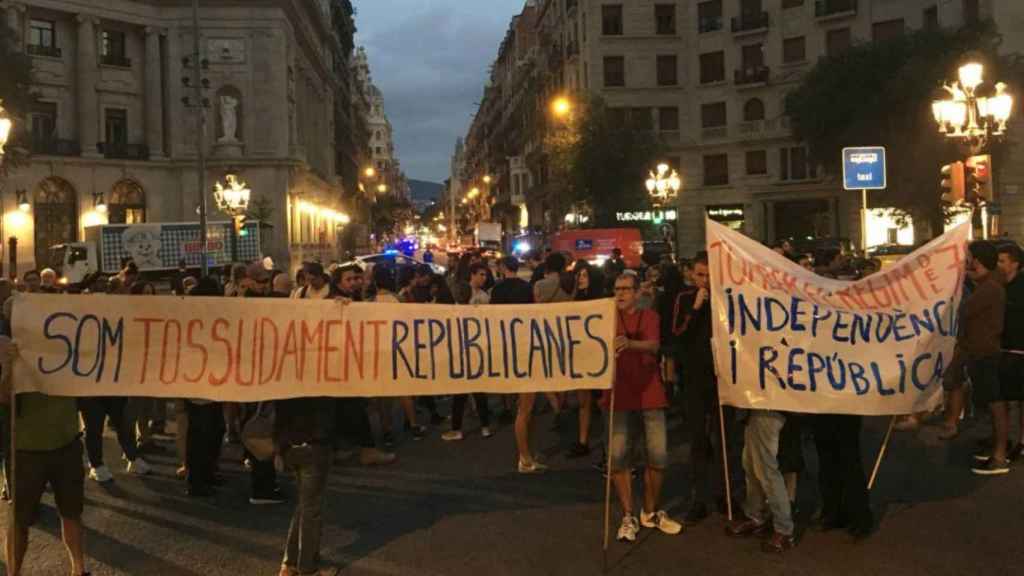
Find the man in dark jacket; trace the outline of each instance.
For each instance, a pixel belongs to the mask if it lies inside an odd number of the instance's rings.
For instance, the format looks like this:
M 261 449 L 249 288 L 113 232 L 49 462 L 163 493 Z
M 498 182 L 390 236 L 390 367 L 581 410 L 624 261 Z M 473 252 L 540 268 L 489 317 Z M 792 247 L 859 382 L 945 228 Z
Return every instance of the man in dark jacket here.
M 1015 244 L 1000 246 L 998 253 L 998 266 L 1006 283 L 1006 304 L 1002 346 L 1003 350 L 1000 379 L 1002 391 L 1006 400 L 1012 401 L 1018 405 L 1020 423 L 1018 440 L 1009 450 L 1008 457 L 1012 462 L 1024 456 L 1024 405 L 1019 401 L 1024 400 L 1024 274 L 1020 273 L 1021 264 L 1024 259 L 1024 252 Z
M 280 574 L 288 576 L 294 574 L 318 574 L 319 566 L 323 497 L 330 465 L 332 437 L 336 403 L 330 398 L 298 398 L 275 401 L 274 439 L 280 466 L 294 474 L 297 494 L 297 502 L 288 535 Z

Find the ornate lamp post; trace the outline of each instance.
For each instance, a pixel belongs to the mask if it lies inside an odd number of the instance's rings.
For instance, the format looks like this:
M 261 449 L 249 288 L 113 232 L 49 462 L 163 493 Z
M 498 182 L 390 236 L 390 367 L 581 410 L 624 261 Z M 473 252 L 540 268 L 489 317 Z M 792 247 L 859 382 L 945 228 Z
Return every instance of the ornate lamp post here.
M 999 137 L 1005 135 L 1006 126 L 1013 109 L 1013 97 L 1006 91 L 1007 85 L 1001 82 L 995 83 L 985 96 L 980 94 L 984 76 L 984 66 L 976 62 L 969 62 L 959 68 L 957 81 L 943 86 L 949 95 L 949 99 L 935 100 L 932 104 L 932 110 L 940 133 L 964 143 L 976 152 L 985 146 L 990 137 Z
M 656 171 L 650 171 L 649 176 L 645 183 L 646 188 L 652 199 L 655 206 L 660 207 L 669 202 L 676 197 L 681 187 L 682 182 L 680 177 L 676 170 L 672 169 L 665 163 L 661 163 L 656 167 Z
M 227 183 L 226 188 L 219 181 L 214 184 L 214 200 L 218 209 L 231 216 L 233 220 L 232 237 L 232 262 L 237 261 L 237 239 L 244 225 L 247 211 L 251 196 L 251 191 L 246 184 L 231 170 L 224 176 Z

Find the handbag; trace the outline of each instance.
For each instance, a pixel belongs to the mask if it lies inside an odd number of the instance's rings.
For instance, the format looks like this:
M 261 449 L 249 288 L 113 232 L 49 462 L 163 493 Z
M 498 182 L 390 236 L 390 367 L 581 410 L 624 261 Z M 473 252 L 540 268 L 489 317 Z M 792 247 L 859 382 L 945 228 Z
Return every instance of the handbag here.
M 246 422 L 241 433 L 242 442 L 246 449 L 259 461 L 272 461 L 275 454 L 274 431 L 274 412 L 272 403 L 265 410 L 262 402 L 257 405 L 256 414 Z

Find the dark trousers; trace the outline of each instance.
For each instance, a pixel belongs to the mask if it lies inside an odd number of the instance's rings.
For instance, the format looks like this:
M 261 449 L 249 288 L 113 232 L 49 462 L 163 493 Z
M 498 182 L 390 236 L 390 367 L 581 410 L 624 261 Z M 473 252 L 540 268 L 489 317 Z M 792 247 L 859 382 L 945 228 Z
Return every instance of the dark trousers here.
M 694 502 L 712 506 L 714 497 L 725 497 L 725 481 L 722 452 L 717 388 L 710 368 L 703 370 L 690 368 L 687 372 L 688 379 L 683 387 L 686 412 L 686 426 L 690 439 L 691 478 Z M 729 459 L 730 491 L 734 497 L 743 492 L 743 472 L 741 464 L 742 444 L 741 438 L 742 428 L 736 421 L 736 409 L 727 406 L 723 408 L 728 455 Z
M 197 404 L 186 400 L 186 409 L 190 423 L 187 432 L 186 466 L 188 471 L 187 479 L 190 487 L 206 487 L 213 483 L 224 431 L 223 409 L 221 403 Z
M 819 475 L 823 520 L 836 526 L 845 526 L 853 529 L 870 530 L 873 523 L 860 447 L 862 420 L 861 416 L 825 414 L 812 416 L 813 427 L 820 468 Z
M 376 447 L 369 417 L 367 410 L 368 402 L 366 398 L 342 398 L 337 400 L 336 413 L 337 417 L 336 428 L 339 437 L 343 437 L 354 443 L 361 448 L 371 448 Z
M 467 394 L 454 395 L 452 406 L 452 430 L 461 430 L 462 426 L 465 407 L 468 398 Z M 488 404 L 487 395 L 483 393 L 474 393 L 473 396 L 475 400 L 476 408 L 480 419 L 481 425 L 485 427 L 490 425 L 490 412 Z
M 251 464 L 250 477 L 251 481 L 252 493 L 254 497 L 270 494 L 278 490 L 276 478 L 276 471 L 273 460 L 265 461 L 260 461 L 251 453 L 245 449 L 244 456 Z M 250 418 L 256 415 L 257 404 L 247 404 L 242 406 L 242 415 L 241 426 L 244 430 L 245 423 Z
M 130 461 L 134 461 L 137 456 L 137 447 L 132 427 L 127 425 L 124 419 L 124 414 L 128 399 L 119 397 L 86 397 L 79 399 L 78 404 L 85 426 L 85 443 L 90 465 L 94 468 L 104 465 L 103 450 L 103 427 L 108 417 L 116 429 L 118 442 L 126 458 Z
M 291 522 L 288 534 L 283 562 L 284 566 L 297 570 L 301 574 L 316 573 L 320 558 L 320 546 L 322 530 L 322 513 L 323 499 L 330 463 L 330 446 L 320 445 L 307 445 L 286 450 L 283 457 L 286 468 L 294 474 L 298 500 Z

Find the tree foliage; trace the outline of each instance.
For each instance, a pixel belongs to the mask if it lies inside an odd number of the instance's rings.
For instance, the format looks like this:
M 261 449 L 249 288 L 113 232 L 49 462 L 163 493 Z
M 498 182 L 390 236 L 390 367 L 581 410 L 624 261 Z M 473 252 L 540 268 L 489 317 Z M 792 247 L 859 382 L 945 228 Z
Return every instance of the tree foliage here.
M 0 25 L 0 60 L 3 64 L 0 68 L 0 99 L 8 115 L 16 123 L 11 138 L 25 126 L 19 126 L 31 110 L 37 96 L 31 91 L 32 77 L 32 67 L 31 58 L 18 49 L 16 34 L 14 30 L 5 25 Z M 28 152 L 9 142 L 5 150 L 3 169 L 5 173 L 10 166 L 17 166 Z
M 394 234 L 398 225 L 412 220 L 415 212 L 414 208 L 408 199 L 399 197 L 393 194 L 387 194 L 377 198 L 371 209 L 371 215 L 372 231 L 378 235 Z
M 1023 78 L 1021 66 L 1016 56 L 999 56 L 1000 37 L 992 23 L 981 24 L 957 30 L 921 30 L 887 41 L 856 45 L 840 55 L 822 59 L 806 76 L 799 87 L 787 96 L 785 106 L 795 137 L 807 143 L 812 161 L 823 166 L 829 174 L 840 174 L 841 148 L 848 146 L 880 145 L 887 147 L 888 190 L 872 194 L 872 204 L 901 209 L 922 220 L 931 222 L 933 231 L 941 230 L 942 213 L 939 198 L 939 167 L 958 158 L 958 147 L 940 135 L 931 112 L 931 102 L 940 95 L 942 84 L 955 78 L 957 68 L 969 56 L 985 62 L 987 78 L 1006 81 L 1016 94 Z M 992 150 L 997 160 L 1000 149 Z
M 591 209 L 593 225 L 601 227 L 616 225 L 615 212 L 630 211 L 648 207 L 650 203 L 644 184 L 647 173 L 657 161 L 664 147 L 651 128 L 637 117 L 625 114 L 626 110 L 609 108 L 602 99 L 596 97 L 578 107 L 564 128 L 551 131 L 546 141 L 550 171 L 550 177 L 555 193 L 556 207 L 564 214 L 574 204 L 584 204 Z

